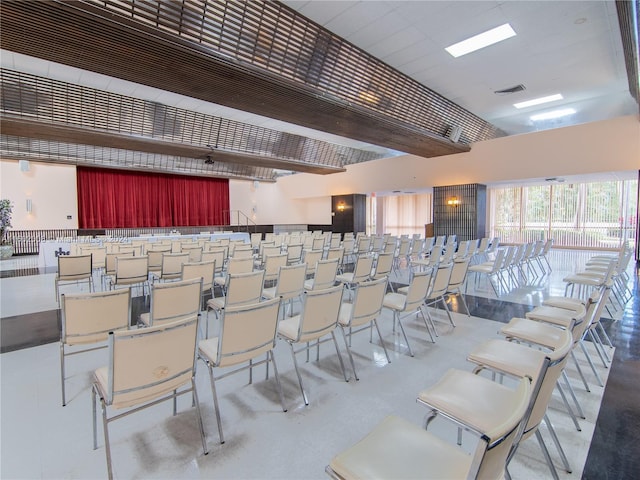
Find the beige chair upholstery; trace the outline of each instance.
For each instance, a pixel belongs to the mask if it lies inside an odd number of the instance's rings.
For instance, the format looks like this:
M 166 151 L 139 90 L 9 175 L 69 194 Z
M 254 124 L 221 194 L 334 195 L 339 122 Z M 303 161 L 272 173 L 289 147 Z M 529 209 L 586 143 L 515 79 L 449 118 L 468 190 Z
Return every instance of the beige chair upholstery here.
M 107 366 L 97 369 L 94 373 L 94 382 L 92 390 L 94 451 L 97 447 L 96 396 L 100 400 L 102 415 L 108 478 L 113 479 L 108 423 L 163 401 L 173 399 L 174 415 L 176 414 L 176 396 L 191 393 L 196 409 L 204 455 L 208 453 L 196 386 L 195 375 L 197 316 L 193 315 L 184 320 L 150 328 L 125 331 L 117 331 L 109 334 L 109 362 Z M 109 415 L 110 409 L 129 409 L 123 413 Z
M 63 294 L 61 305 L 61 322 L 60 355 L 61 377 L 62 405 L 66 406 L 65 373 L 65 357 L 72 355 L 92 351 L 99 348 L 105 348 L 109 332 L 117 330 L 126 330 L 130 327 L 131 305 L 131 296 L 129 288 L 114 291 L 77 294 Z
M 213 298 L 213 280 L 216 267 L 215 260 L 205 261 L 183 264 L 182 269 L 181 281 L 189 279 L 198 278 L 202 278 L 202 300 L 208 292 Z M 204 309 L 206 305 L 202 304 L 202 309 Z
M 162 265 L 163 257 L 164 253 L 170 253 L 172 247 L 163 245 L 154 245 L 153 247 L 148 249 L 147 253 L 148 259 L 148 270 L 150 274 L 155 274 L 159 275 L 162 269 Z
M 106 265 L 106 254 L 107 250 L 106 247 L 96 246 L 80 246 L 80 254 L 83 255 L 92 254 L 92 269 L 100 273 L 104 273 Z
M 394 329 L 396 321 L 399 325 L 409 352 L 410 356 L 414 356 L 401 319 L 411 316 L 419 314 L 421 315 L 433 343 L 434 339 L 427 321 L 421 308 L 424 302 L 431 280 L 431 272 L 413 272 L 406 294 L 400 293 L 387 293 L 383 300 L 383 307 L 392 310 L 394 317 Z
M 284 318 L 287 302 L 290 306 L 291 316 L 293 313 L 293 303 L 295 299 L 300 299 L 304 289 L 304 285 L 307 267 L 305 263 L 287 266 L 280 266 L 276 286 L 263 289 L 262 296 L 267 299 L 280 298 L 283 316 Z
M 356 372 L 355 365 L 351 349 L 351 335 L 366 330 L 370 330 L 373 325 L 377 332 L 388 363 L 390 363 L 390 358 L 380 332 L 377 319 L 381 312 L 388 281 L 387 276 L 379 279 L 359 284 L 355 289 L 353 302 L 343 302 L 340 308 L 338 324 L 342 332 L 354 375 L 355 379 L 359 380 Z
M 375 261 L 375 265 L 371 273 L 370 278 L 375 280 L 387 277 L 388 278 L 391 273 L 393 265 L 394 257 L 393 253 L 380 253 L 377 257 Z
M 325 288 L 329 288 L 335 286 L 336 282 L 337 273 L 339 265 L 339 258 L 331 258 L 333 259 L 322 260 L 318 261 L 315 268 L 314 278 L 304 281 L 304 290 L 317 290 Z
M 374 257 L 371 255 L 361 255 L 357 258 L 353 272 L 347 272 L 337 275 L 336 280 L 342 283 L 344 283 L 349 290 L 356 285 L 362 282 L 370 280 L 373 267 Z
M 289 244 L 287 247 L 287 264 L 291 265 L 299 263 L 302 261 L 303 245 L 301 244 Z
M 446 290 L 446 294 L 449 299 L 455 297 L 459 298 L 466 311 L 468 316 L 470 317 L 470 312 L 466 302 L 465 297 L 462 291 L 462 287 L 465 285 L 470 259 L 466 256 L 454 262 L 449 282 Z
M 280 267 L 287 265 L 287 254 L 278 254 L 276 255 L 268 255 L 265 257 L 264 268 L 265 273 L 264 278 L 265 285 L 271 285 L 277 281 L 279 273 Z
M 228 262 L 226 271 L 224 275 L 214 277 L 214 285 L 220 286 L 224 291 L 226 288 L 228 280 L 228 276 L 231 275 L 246 273 L 251 273 L 253 270 L 253 259 L 250 257 L 246 258 L 230 258 Z
M 467 272 L 473 272 L 475 277 L 476 285 L 477 287 L 478 279 L 478 275 L 485 275 L 489 283 L 493 289 L 497 297 L 500 297 L 499 288 L 494 284 L 493 279 L 498 277 L 506 252 L 502 249 L 496 252 L 494 261 L 484 264 L 470 265 Z
M 142 287 L 142 293 L 144 297 L 148 292 L 144 289 L 149 287 L 148 276 L 148 256 L 128 257 L 117 256 L 116 259 L 116 268 L 115 275 L 108 277 L 110 289 L 114 289 L 123 286 L 130 288 L 136 286 Z
M 226 259 L 225 249 L 221 248 L 217 248 L 212 250 L 203 252 L 202 257 L 202 262 L 208 262 L 212 261 L 215 262 L 215 270 L 214 277 L 223 277 L 223 272 L 225 267 Z
M 476 347 L 468 356 L 468 360 L 478 365 L 473 373 L 479 373 L 484 369 L 494 372 L 519 378 L 530 378 L 534 386 L 530 409 L 523 431 L 522 438 L 517 441 L 510 456 L 512 458 L 519 443 L 535 434 L 553 476 L 557 478 L 555 467 L 551 461 L 542 436 L 538 430 L 540 424 L 544 421 L 552 437 L 567 471 L 571 471 L 568 461 L 557 439 L 554 428 L 546 413 L 554 388 L 565 366 L 574 343 L 570 332 L 562 329 L 562 339 L 555 351 L 545 352 L 519 344 L 498 340 L 490 340 Z M 437 398 L 436 402 L 446 403 L 448 409 L 455 411 L 456 416 L 472 417 L 475 422 L 492 422 L 492 413 L 504 407 L 498 401 L 494 401 L 490 393 L 482 396 L 483 402 L 476 401 L 482 392 L 474 389 L 472 384 L 457 384 L 455 392 L 447 392 L 444 388 L 441 392 L 421 394 L 420 398 Z
M 322 260 L 324 254 L 324 250 L 305 250 L 304 255 L 303 262 L 306 264 L 307 268 L 306 274 L 307 278 L 314 277 L 315 273 L 316 266 L 318 261 Z
M 152 272 L 152 277 L 154 281 L 157 280 L 161 281 L 174 280 L 181 278 L 182 272 L 182 264 L 189 262 L 189 253 L 164 253 L 163 256 L 161 269 L 159 274 Z
M 343 268 L 343 265 L 345 257 L 345 250 L 342 246 L 338 248 L 330 248 L 327 252 L 326 259 L 329 260 L 336 258 L 338 259 L 338 272 L 342 272 Z
M 202 254 L 203 250 L 202 246 L 195 244 L 197 245 L 183 245 L 181 253 L 188 253 L 189 257 L 188 262 L 194 263 L 202 261 Z
M 284 403 L 284 398 L 273 353 L 275 343 L 279 304 L 279 299 L 272 299 L 261 303 L 230 306 L 224 309 L 221 321 L 221 328 L 218 336 L 210 339 L 200 341 L 198 345 L 198 355 L 208 366 L 220 442 L 225 443 L 221 422 L 219 402 L 216 387 L 216 381 L 241 371 L 255 367 L 263 363 L 272 363 L 274 368 L 274 374 L 283 411 L 287 410 Z M 214 375 L 214 369 L 227 367 L 238 367 L 216 377 Z M 266 353 L 266 359 L 258 362 L 253 361 Z
M 58 256 L 58 271 L 55 280 L 55 290 L 56 300 L 59 304 L 60 299 L 59 290 L 60 286 L 72 283 L 87 282 L 90 291 L 94 291 L 93 281 L 92 254 L 83 255 L 67 256 L 64 255 Z
M 308 405 L 308 399 L 302 381 L 296 358 L 296 354 L 302 351 L 308 351 L 313 347 L 308 344 L 315 341 L 319 344 L 327 340 L 320 340 L 327 335 L 331 335 L 335 347 L 345 380 L 348 381 L 342 358 L 335 335 L 344 287 L 341 285 L 327 289 L 304 292 L 300 314 L 281 321 L 278 326 L 278 337 L 289 344 L 300 388 L 305 404 Z M 305 344 L 299 350 L 295 350 L 296 344 Z
M 341 480 L 370 479 L 474 479 L 502 479 L 505 474 L 505 467 L 510 449 L 519 433 L 521 423 L 528 406 L 531 389 L 529 380 L 521 380 L 514 391 L 505 388 L 504 394 L 508 407 L 500 412 L 500 422 L 491 430 L 484 432 L 478 432 L 467 427 L 479 437 L 476 448 L 470 453 L 443 440 L 419 426 L 395 416 L 387 417 L 358 443 L 334 457 L 326 469 L 330 477 Z
M 174 322 L 194 315 L 198 316 L 200 311 L 202 284 L 202 278 L 189 278 L 191 279 L 173 282 L 159 283 L 154 283 L 151 291 L 150 312 L 141 314 L 139 318 L 139 323 L 144 326 L 153 326 L 170 322 Z
M 208 338 L 209 334 L 208 327 L 209 323 L 208 318 L 209 311 L 213 310 L 217 319 L 222 310 L 230 306 L 243 305 L 257 303 L 262 299 L 262 294 L 264 282 L 264 271 L 260 270 L 254 272 L 235 274 L 229 274 L 227 278 L 227 287 L 225 291 L 225 295 L 221 297 L 213 297 L 207 301 L 206 337 Z
M 440 303 L 443 307 L 448 317 L 450 323 L 454 328 L 455 325 L 448 307 L 445 297 L 449 285 L 453 267 L 453 262 L 439 264 L 433 273 L 433 279 L 431 283 L 425 299 L 425 311 L 435 333 L 437 336 L 437 331 L 432 317 L 429 311 L 429 306 L 436 307 Z

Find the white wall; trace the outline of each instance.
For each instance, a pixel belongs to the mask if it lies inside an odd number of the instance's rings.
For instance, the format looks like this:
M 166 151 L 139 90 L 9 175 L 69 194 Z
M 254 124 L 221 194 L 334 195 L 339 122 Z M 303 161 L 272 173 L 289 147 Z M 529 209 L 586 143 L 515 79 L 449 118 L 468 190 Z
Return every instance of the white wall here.
M 471 183 L 481 184 L 555 176 L 620 171 L 638 170 L 640 166 L 640 123 L 637 116 L 628 116 L 605 121 L 528 134 L 511 136 L 473 144 L 470 152 L 432 158 L 425 158 L 412 155 L 374 161 L 348 166 L 346 172 L 321 177 L 304 174 L 300 174 L 281 179 L 278 183 L 291 198 L 301 198 L 341 194 L 426 188 L 430 187 Z
M 230 209 L 242 211 L 258 224 L 331 224 L 331 195 L 378 192 L 393 190 L 422 189 L 438 186 L 471 183 L 492 183 L 504 181 L 604 172 L 640 170 L 640 123 L 637 116 L 627 116 L 605 121 L 523 135 L 511 136 L 474 144 L 470 152 L 428 159 L 411 155 L 374 161 L 348 166 L 346 172 L 328 175 L 298 174 L 280 178 L 277 183 L 230 181 Z M 14 202 L 13 229 L 32 229 L 77 228 L 76 166 L 30 162 L 30 172 L 21 172 L 16 160 L 0 160 L 0 196 Z M 29 216 L 26 211 L 26 198 L 32 198 L 33 210 Z
M 21 172 L 18 161 L 1 159 L 0 164 L 0 196 L 11 200 L 13 204 L 12 230 L 59 229 L 78 229 L 76 169 L 74 165 L 66 165 L 39 163 L 31 161 L 27 172 Z M 32 212 L 28 213 L 26 209 L 26 199 L 32 199 Z M 67 214 L 73 218 L 67 220 Z

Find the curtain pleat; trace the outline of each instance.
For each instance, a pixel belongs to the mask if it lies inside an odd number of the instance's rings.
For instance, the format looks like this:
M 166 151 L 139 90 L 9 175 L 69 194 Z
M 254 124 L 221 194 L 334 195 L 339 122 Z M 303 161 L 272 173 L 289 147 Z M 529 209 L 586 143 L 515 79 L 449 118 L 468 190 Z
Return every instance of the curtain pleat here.
M 79 218 L 79 227 L 84 229 L 99 228 L 130 228 L 221 225 L 225 224 L 225 214 L 229 209 L 229 182 L 225 179 L 219 179 L 103 169 L 97 168 L 77 167 L 77 183 Z

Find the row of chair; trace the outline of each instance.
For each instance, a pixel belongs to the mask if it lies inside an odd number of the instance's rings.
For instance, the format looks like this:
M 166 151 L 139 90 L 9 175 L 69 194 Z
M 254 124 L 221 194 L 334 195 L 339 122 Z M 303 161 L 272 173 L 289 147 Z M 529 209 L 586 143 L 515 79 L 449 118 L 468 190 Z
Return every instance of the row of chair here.
M 546 413 L 554 388 L 564 374 L 564 368 L 576 345 L 581 344 L 584 334 L 597 323 L 608 294 L 606 290 L 594 292 L 588 306 L 564 297 L 551 297 L 544 306 L 535 309 L 524 319 L 515 318 L 501 330 L 506 340 L 488 340 L 472 350 L 467 359 L 476 365 L 473 373 L 451 369 L 437 383 L 418 394 L 417 402 L 429 409 L 425 429 L 396 417 L 388 417 L 360 441 L 335 456 L 325 469 L 330 477 L 343 480 L 361 478 L 509 478 L 508 466 L 522 442 L 535 435 L 553 478 L 558 479 L 558 475 L 539 428 L 542 422 L 546 424 L 566 470 L 571 473 L 571 467 Z M 428 431 L 429 425 L 437 416 L 452 421 L 458 432 L 456 445 Z M 460 448 L 463 430 L 475 434 L 479 439 L 471 453 Z M 492 378 L 511 378 L 511 388 L 479 375 L 483 371 L 490 371 Z

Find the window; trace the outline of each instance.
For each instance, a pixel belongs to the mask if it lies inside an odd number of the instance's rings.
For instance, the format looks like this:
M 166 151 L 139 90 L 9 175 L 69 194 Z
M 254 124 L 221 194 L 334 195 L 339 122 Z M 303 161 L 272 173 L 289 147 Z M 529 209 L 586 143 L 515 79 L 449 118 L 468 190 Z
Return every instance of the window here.
M 626 241 L 635 243 L 637 211 L 636 201 L 638 184 L 637 180 L 622 180 L 602 182 L 497 188 L 489 188 L 489 211 L 491 236 L 500 237 L 502 243 L 522 243 L 549 238 L 553 238 L 556 246 L 591 248 L 617 248 Z

